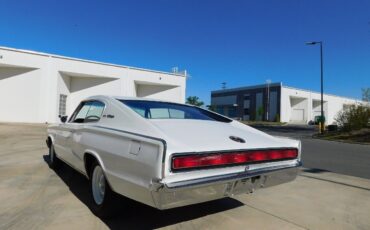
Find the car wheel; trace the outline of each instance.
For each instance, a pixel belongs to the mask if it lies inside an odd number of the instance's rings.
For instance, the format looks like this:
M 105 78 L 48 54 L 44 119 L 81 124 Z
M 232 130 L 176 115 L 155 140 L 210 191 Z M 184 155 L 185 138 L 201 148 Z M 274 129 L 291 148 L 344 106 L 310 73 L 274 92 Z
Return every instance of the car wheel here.
M 117 195 L 112 191 L 105 177 L 104 171 L 100 165 L 95 161 L 92 166 L 90 175 L 91 191 L 93 202 L 92 211 L 98 216 L 102 218 L 107 218 L 112 217 L 115 215 Z
M 54 145 L 53 147 L 52 143 L 49 149 L 49 164 L 50 168 L 57 169 L 60 165 L 60 161 L 57 156 L 55 152 Z

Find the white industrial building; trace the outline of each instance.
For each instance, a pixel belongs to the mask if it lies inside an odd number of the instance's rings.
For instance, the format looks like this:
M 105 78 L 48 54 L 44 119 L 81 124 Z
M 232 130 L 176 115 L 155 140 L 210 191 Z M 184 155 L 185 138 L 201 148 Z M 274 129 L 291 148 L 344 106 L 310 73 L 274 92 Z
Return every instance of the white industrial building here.
M 211 95 L 211 106 L 218 112 L 228 116 L 245 120 L 259 120 L 278 121 L 292 123 L 306 124 L 310 121 L 314 121 L 315 117 L 321 115 L 321 97 L 320 93 L 307 90 L 294 88 L 285 86 L 281 83 L 266 84 L 213 91 Z M 324 113 L 326 120 L 326 124 L 331 124 L 335 122 L 335 118 L 338 112 L 347 106 L 353 104 L 366 104 L 363 101 L 334 95 L 324 94 Z
M 92 95 L 100 94 L 139 97 L 152 98 L 184 103 L 185 99 L 186 74 L 176 73 L 169 73 L 144 69 L 85 60 L 37 52 L 4 47 L 0 47 L 0 122 L 54 123 L 58 121 L 58 115 L 70 115 L 81 100 Z

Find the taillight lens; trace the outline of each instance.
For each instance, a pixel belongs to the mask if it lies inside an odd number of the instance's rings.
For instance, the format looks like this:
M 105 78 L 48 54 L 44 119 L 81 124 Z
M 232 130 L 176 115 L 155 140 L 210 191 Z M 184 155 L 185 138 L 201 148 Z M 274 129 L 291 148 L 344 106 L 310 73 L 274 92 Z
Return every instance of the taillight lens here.
M 175 156 L 172 159 L 172 169 L 177 170 L 218 166 L 234 164 L 256 163 L 260 162 L 282 160 L 294 159 L 298 157 L 298 149 L 271 149 L 269 150 L 254 150 L 241 152 L 221 153 L 213 153 L 205 155 L 197 155 Z

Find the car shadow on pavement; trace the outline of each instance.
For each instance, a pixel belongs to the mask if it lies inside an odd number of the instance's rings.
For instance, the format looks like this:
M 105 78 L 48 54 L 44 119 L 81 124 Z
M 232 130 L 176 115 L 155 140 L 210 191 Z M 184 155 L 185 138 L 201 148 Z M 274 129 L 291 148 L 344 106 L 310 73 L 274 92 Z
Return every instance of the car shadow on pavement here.
M 304 168 L 306 169 L 302 169 L 302 172 L 312 173 L 317 174 L 326 172 L 330 172 L 331 171 L 315 168 Z
M 186 221 L 192 220 L 216 213 L 236 208 L 245 205 L 237 200 L 230 198 L 225 198 L 218 200 L 167 210 L 159 210 L 132 200 L 123 197 L 118 201 L 120 202 L 118 211 L 120 214 L 111 219 L 100 219 L 111 229 L 151 229 L 163 227 Z M 91 210 L 93 202 L 89 190 L 89 183 L 88 179 L 63 162 L 60 168 L 54 171 L 69 188 L 72 193 Z M 46 163 L 50 160 L 47 154 L 42 157 Z

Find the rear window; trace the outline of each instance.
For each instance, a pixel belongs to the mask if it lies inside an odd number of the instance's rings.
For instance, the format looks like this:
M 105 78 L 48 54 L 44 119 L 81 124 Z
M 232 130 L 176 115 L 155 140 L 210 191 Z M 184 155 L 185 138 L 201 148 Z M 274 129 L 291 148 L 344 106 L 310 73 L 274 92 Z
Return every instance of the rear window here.
M 224 122 L 231 122 L 232 120 L 203 109 L 196 107 L 191 106 L 165 102 L 150 101 L 138 100 L 118 100 L 130 108 L 141 116 L 148 119 L 185 119 L 206 120 L 210 120 Z

